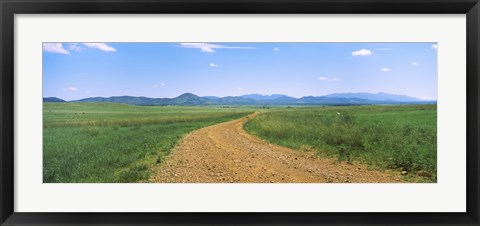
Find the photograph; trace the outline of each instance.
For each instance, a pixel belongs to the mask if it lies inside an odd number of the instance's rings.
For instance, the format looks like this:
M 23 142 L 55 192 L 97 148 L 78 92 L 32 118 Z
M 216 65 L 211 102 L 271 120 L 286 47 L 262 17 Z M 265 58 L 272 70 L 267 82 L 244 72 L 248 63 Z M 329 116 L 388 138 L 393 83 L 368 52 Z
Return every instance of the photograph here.
M 479 225 L 479 156 L 480 38 L 480 0 L 384 0 L 314 0 L 294 1 L 195 0 L 169 1 L 104 0 L 88 1 L 47 0 L 25 1 L 0 0 L 1 21 L 0 64 L 1 91 L 0 206 L 0 225 L 266 225 L 446 225 L 450 226 Z
M 42 166 L 43 183 L 393 183 L 437 183 L 437 103 L 438 77 L 437 52 L 440 45 L 434 42 L 150 42 L 42 42 L 43 129 Z

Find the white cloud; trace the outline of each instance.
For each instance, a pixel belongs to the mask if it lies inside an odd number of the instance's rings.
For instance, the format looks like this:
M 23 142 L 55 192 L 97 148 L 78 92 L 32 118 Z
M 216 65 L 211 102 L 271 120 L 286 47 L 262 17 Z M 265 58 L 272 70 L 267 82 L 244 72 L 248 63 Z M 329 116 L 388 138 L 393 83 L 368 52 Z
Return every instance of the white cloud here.
M 70 43 L 69 45 L 69 49 L 73 51 L 79 52 L 83 49 L 77 44 L 79 43 Z
M 275 51 L 280 51 L 279 47 L 276 47 L 272 49 Z
M 379 69 L 383 72 L 388 72 L 392 70 L 393 69 L 389 68 L 384 67 L 384 68 Z
M 436 49 L 438 49 L 438 45 L 437 44 L 433 44 L 431 47 L 431 48 Z
M 237 87 L 238 92 L 239 91 L 243 91 L 244 89 L 240 87 Z
M 323 81 L 327 81 L 331 82 L 340 81 L 340 79 L 338 78 L 331 78 L 323 77 L 324 76 L 318 78 L 318 79 Z
M 413 62 L 412 65 L 415 66 L 419 66 L 420 64 L 416 62 Z
M 69 55 L 70 53 L 69 51 L 64 48 L 62 43 L 43 43 L 43 50 L 47 52 L 56 53 L 64 54 Z
M 367 56 L 372 55 L 372 52 L 370 50 L 364 49 L 360 49 L 362 50 L 359 50 L 352 52 L 352 55 L 355 56 Z
M 166 84 L 164 83 L 159 83 L 161 84 L 156 84 L 152 87 L 157 88 L 161 86 L 166 86 Z
M 107 52 L 116 52 L 116 49 L 110 46 L 105 43 L 82 43 L 86 46 L 90 48 L 93 48 L 101 50 Z
M 83 49 L 78 43 L 69 43 L 68 46 L 68 50 L 64 47 L 62 43 L 43 43 L 43 50 L 47 52 L 65 54 L 69 55 L 70 51 L 69 50 L 79 52 Z M 109 46 L 105 43 L 83 43 L 86 47 L 98 49 L 107 52 L 116 52 L 116 49 L 110 46 Z
M 78 88 L 74 87 L 67 87 L 69 88 L 65 88 L 62 90 L 67 91 L 78 91 Z
M 214 63 L 210 63 L 209 66 L 212 67 L 218 67 L 218 65 Z
M 199 49 L 203 52 L 207 52 L 212 53 L 216 51 L 213 49 L 256 49 L 252 47 L 238 47 L 221 45 L 205 43 L 180 43 L 180 47 L 185 48 L 194 48 Z

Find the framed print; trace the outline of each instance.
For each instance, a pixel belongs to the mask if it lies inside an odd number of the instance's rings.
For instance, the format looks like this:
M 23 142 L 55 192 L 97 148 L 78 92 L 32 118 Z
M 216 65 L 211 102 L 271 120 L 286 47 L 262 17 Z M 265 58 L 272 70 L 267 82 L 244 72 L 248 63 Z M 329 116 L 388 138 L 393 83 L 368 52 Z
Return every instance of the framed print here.
M 219 224 L 223 225 L 274 224 L 333 224 L 478 225 L 478 123 L 479 5 L 477 0 L 457 1 L 426 0 L 422 1 L 254 1 L 104 1 L 86 2 L 41 0 L 37 1 L 1 1 L 2 20 L 1 95 L 1 225 L 118 225 Z

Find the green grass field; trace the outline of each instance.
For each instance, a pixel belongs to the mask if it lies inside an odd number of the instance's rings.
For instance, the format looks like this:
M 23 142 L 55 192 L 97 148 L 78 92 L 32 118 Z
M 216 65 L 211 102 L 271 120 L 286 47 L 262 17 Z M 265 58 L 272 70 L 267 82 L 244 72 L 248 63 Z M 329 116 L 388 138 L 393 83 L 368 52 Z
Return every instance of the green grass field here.
M 203 127 L 238 118 L 250 114 L 254 110 L 247 108 L 193 107 L 153 107 L 106 103 L 44 103 L 43 116 L 43 183 L 75 183 L 100 182 L 104 183 L 115 182 L 135 182 L 149 178 L 148 170 L 155 164 L 161 163 L 178 141 L 186 134 L 192 131 Z
M 278 108 L 265 111 L 260 115 L 246 123 L 244 127 L 248 132 L 273 143 L 300 150 L 309 150 L 314 151 L 321 156 L 336 156 L 340 160 L 359 161 L 380 169 L 392 169 L 408 172 L 408 176 L 413 180 L 421 180 L 431 182 L 436 181 L 437 161 L 437 116 L 436 105 L 404 105 L 400 106 L 370 106 L 326 107 Z
M 255 111 L 257 109 L 244 107 L 235 108 L 207 107 L 172 107 L 137 106 L 109 103 L 44 103 L 43 128 L 43 179 L 44 183 L 135 182 L 147 179 L 151 167 L 162 162 L 179 140 L 188 133 L 199 128 L 242 117 Z M 274 143 L 303 151 L 313 151 L 319 156 L 334 156 L 341 160 L 362 162 L 379 169 L 391 169 L 409 172 L 408 177 L 416 181 L 436 181 L 436 152 L 437 148 L 436 105 L 404 105 L 402 106 L 360 106 L 338 107 L 295 107 L 277 106 L 262 110 L 262 114 L 247 122 L 244 127 L 248 132 L 268 141 Z

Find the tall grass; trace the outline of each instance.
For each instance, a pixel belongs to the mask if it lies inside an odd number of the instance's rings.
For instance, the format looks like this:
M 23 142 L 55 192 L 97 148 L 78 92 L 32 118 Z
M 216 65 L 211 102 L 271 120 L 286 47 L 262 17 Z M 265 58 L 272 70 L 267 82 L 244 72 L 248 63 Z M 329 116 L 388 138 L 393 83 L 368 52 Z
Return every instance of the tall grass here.
M 410 105 L 406 106 L 371 106 L 349 107 L 319 107 L 279 109 L 267 111 L 246 123 L 244 127 L 247 131 L 268 141 L 292 148 L 314 150 L 320 155 L 335 156 L 342 161 L 360 161 L 378 168 L 388 168 L 403 171 L 426 178 L 430 181 L 436 181 L 437 153 L 436 105 Z
M 251 109 L 234 108 L 192 107 L 145 107 L 105 103 L 44 103 L 43 154 L 43 179 L 45 183 L 126 182 L 136 182 L 148 178 L 151 166 L 161 163 L 178 141 L 189 132 L 207 126 L 241 117 L 251 113 Z

